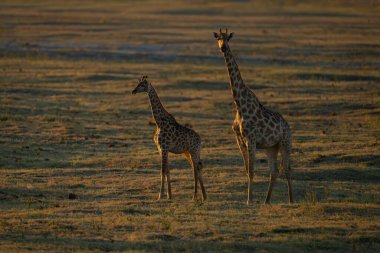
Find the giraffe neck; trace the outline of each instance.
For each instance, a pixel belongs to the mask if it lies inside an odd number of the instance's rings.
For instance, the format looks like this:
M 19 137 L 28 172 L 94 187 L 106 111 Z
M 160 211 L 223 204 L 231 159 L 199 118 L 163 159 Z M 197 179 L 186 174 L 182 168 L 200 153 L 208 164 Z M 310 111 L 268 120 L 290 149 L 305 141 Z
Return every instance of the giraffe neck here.
M 249 97 L 252 102 L 250 106 L 256 107 L 260 104 L 254 92 L 250 90 L 248 86 L 245 85 L 240 73 L 238 66 L 235 60 L 229 47 L 228 46 L 224 53 L 224 57 L 225 61 L 228 71 L 230 79 L 230 85 L 232 93 L 236 108 L 240 113 L 241 109 L 241 106 L 247 104 L 247 98 Z
M 173 116 L 168 113 L 163 106 L 153 86 L 150 86 L 150 88 L 148 92 L 148 94 L 150 101 L 152 112 L 152 114 L 155 120 L 157 126 L 162 126 L 164 123 L 174 119 Z

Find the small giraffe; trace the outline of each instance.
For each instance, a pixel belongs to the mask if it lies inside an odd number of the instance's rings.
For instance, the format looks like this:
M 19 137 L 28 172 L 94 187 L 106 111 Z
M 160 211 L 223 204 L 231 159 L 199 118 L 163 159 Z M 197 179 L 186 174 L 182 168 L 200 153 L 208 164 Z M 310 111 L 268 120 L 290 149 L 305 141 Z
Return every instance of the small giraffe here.
M 143 76 L 139 81 L 137 86 L 132 92 L 132 94 L 147 92 L 149 97 L 153 116 L 155 120 L 157 129 L 154 138 L 157 147 L 162 159 L 161 170 L 161 182 L 160 193 L 158 199 L 163 199 L 165 185 L 164 187 L 165 177 L 167 184 L 167 198 L 172 199 L 170 180 L 170 175 L 168 165 L 168 153 L 183 154 L 192 166 L 194 178 L 194 191 L 193 200 L 197 199 L 198 180 L 202 191 L 202 200 L 205 201 L 207 197 L 202 178 L 202 163 L 200 159 L 201 145 L 201 140 L 199 135 L 193 130 L 179 124 L 171 114 L 167 112 L 161 103 L 157 94 L 151 83 L 147 80 L 147 76 Z
M 288 124 L 281 115 L 268 109 L 262 105 L 255 94 L 244 82 L 242 78 L 236 62 L 229 47 L 228 43 L 233 36 L 233 33 L 228 34 L 227 27 L 225 33 L 220 30 L 219 34 L 214 32 L 214 36 L 218 41 L 218 46 L 223 54 L 228 71 L 230 80 L 230 85 L 236 109 L 236 117 L 233 123 L 232 128 L 236 136 L 237 143 L 242 154 L 245 164 L 246 173 L 248 177 L 248 197 L 247 204 L 249 205 L 253 203 L 252 193 L 253 187 L 254 160 L 257 149 L 263 149 L 267 152 L 270 172 L 270 181 L 265 201 L 265 205 L 269 203 L 274 183 L 279 173 L 277 163 L 277 155 L 279 150 L 282 157 L 281 168 L 285 174 L 288 184 L 289 203 L 293 203 L 291 180 L 290 154 L 291 152 L 291 130 Z

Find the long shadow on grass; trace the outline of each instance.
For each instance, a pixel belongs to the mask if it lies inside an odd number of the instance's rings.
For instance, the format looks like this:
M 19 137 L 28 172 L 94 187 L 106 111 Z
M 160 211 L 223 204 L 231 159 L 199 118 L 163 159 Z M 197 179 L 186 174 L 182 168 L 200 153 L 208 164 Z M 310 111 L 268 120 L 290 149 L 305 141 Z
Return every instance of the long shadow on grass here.
M 174 102 L 183 102 L 192 101 L 196 101 L 205 100 L 201 97 L 196 97 L 194 98 L 182 96 L 161 96 L 161 101 L 164 102 L 169 102 L 167 103 Z
M 377 217 L 380 212 L 380 208 L 378 207 L 364 206 L 366 207 L 346 206 L 336 206 L 330 205 L 328 206 L 324 206 L 323 210 L 325 214 L 332 215 L 350 216 L 363 217 Z
M 80 176 L 91 176 L 98 175 L 117 174 L 125 173 L 127 172 L 123 169 L 95 169 L 97 168 L 91 169 L 85 169 L 77 170 L 77 168 L 73 169 L 70 169 L 70 171 L 60 169 L 51 171 L 49 175 L 53 177 L 56 176 L 61 176 L 59 177 L 65 176 L 69 177 Z
M 374 82 L 378 82 L 380 81 L 380 77 L 374 76 L 351 75 L 336 74 L 332 74 L 324 73 L 326 74 L 318 73 L 300 73 L 298 74 L 294 74 L 289 77 L 289 79 L 302 80 L 310 80 L 327 81 L 332 82 L 330 81 L 339 82 L 346 82 L 363 81 Z
M 81 91 L 80 89 L 76 89 L 71 91 L 56 89 L 50 89 L 38 87 L 36 88 L 7 88 L 2 91 L 8 94 L 25 94 L 35 96 L 43 96 L 64 95 L 71 95 L 79 97 L 91 97 L 95 96 L 99 97 L 103 97 L 111 95 L 120 95 L 120 92 L 98 91 Z
M 313 171 L 296 171 L 293 173 L 293 177 L 295 180 L 310 181 L 344 181 L 361 182 L 365 183 L 366 182 L 370 183 L 371 182 L 380 182 L 380 175 L 379 170 L 364 169 L 348 168 L 342 169 L 328 169 Z
M 359 163 L 364 163 L 369 166 L 375 166 L 380 164 L 380 155 L 343 155 L 345 156 L 332 154 L 333 155 L 321 155 L 312 161 L 315 163 L 330 163 L 334 164 L 341 163 L 354 163 L 352 164 Z
M 21 169 L 30 168 L 73 168 L 103 168 L 107 165 L 105 161 L 82 161 L 87 157 L 82 157 L 82 150 L 78 149 L 77 146 L 80 142 L 75 142 L 70 144 L 50 143 L 48 148 L 46 148 L 43 142 L 39 139 L 35 143 L 33 138 L 26 140 L 17 140 L 17 144 L 12 143 L 15 145 L 2 150 L 4 157 L 1 161 L 0 167 L 7 168 Z M 102 146 L 97 149 L 101 150 Z M 85 146 L 86 143 L 81 142 Z M 24 149 L 25 145 L 28 149 Z M 17 149 L 17 153 L 13 152 Z M 89 152 L 87 155 L 91 155 Z
M 204 81 L 199 80 L 197 81 L 180 81 L 176 83 L 172 84 L 165 85 L 166 88 L 170 89 L 174 89 L 185 90 L 183 89 L 190 90 L 228 90 L 229 88 L 228 83 L 226 82 L 205 81 Z M 262 85 L 250 85 L 250 87 L 257 90 L 258 89 L 263 89 L 268 88 L 268 86 Z
M 217 157 L 209 156 L 211 157 L 206 157 L 204 161 L 205 166 L 220 168 L 221 167 L 225 168 L 226 167 L 235 167 L 236 165 L 241 166 L 243 166 L 243 158 L 242 160 L 241 156 L 235 155 L 224 155 L 222 156 Z
M 22 236 L 17 234 L 0 236 L 0 242 L 8 244 L 11 243 L 32 243 L 33 245 L 40 244 L 40 247 L 47 248 L 77 250 L 87 250 L 107 252 L 110 251 L 133 251 L 156 252 L 185 252 L 189 251 L 202 252 L 252 252 L 264 250 L 279 252 L 303 252 L 303 250 L 311 251 L 320 250 L 334 252 L 346 252 L 352 249 L 352 245 L 351 240 L 342 240 L 346 234 L 346 231 L 338 231 L 325 239 L 318 239 L 311 236 L 321 234 L 325 235 L 335 231 L 332 227 L 331 231 L 311 230 L 284 230 L 272 231 L 275 233 L 295 233 L 303 235 L 303 239 L 296 238 L 283 240 L 279 239 L 268 242 L 260 240 L 254 240 L 246 239 L 234 242 L 212 241 L 202 239 L 194 240 L 183 240 L 176 235 L 162 233 L 154 235 L 148 237 L 146 241 L 128 241 L 108 239 L 92 239 L 66 238 L 54 237 L 49 234 L 25 233 Z M 356 240 L 357 246 L 366 246 L 368 250 L 374 250 L 379 243 L 379 239 L 375 236 L 368 236 Z M 265 237 L 268 235 L 262 232 L 259 237 Z
M 378 108 L 379 107 L 375 104 L 371 103 L 360 103 L 352 102 L 348 103 L 344 102 L 331 102 L 327 103 L 316 105 L 312 107 L 306 107 L 301 104 L 293 106 L 292 110 L 300 114 L 309 115 L 330 115 L 334 113 L 339 115 L 340 114 L 347 112 L 357 111 L 362 110 L 374 110 Z
M 180 81 L 176 83 L 165 85 L 165 88 L 170 89 L 175 89 L 184 90 L 182 89 L 191 90 L 224 90 L 228 88 L 227 84 L 223 82 L 208 81 L 204 81 L 198 80 L 200 81 Z
M 210 168 L 223 169 L 233 167 L 237 165 L 235 164 L 243 165 L 242 160 L 239 156 L 233 155 L 223 155 L 225 156 L 215 157 L 216 158 L 204 156 L 202 160 L 204 170 L 208 170 Z M 187 169 L 191 168 L 190 165 L 183 155 L 178 155 L 170 154 L 171 157 L 176 156 L 176 158 L 180 158 L 180 160 L 170 160 L 169 158 L 169 166 L 170 168 L 183 169 Z
M 11 203 L 15 203 L 17 205 L 17 209 L 29 208 L 31 209 L 40 208 L 47 203 L 51 204 L 51 200 L 54 199 L 60 201 L 72 199 L 75 199 L 79 196 L 75 195 L 69 195 L 68 189 L 58 189 L 54 188 L 53 190 L 29 189 L 30 188 L 11 188 L 0 188 L 0 199 L 2 202 L 2 208 L 14 208 Z M 96 187 L 90 187 L 92 188 L 87 190 L 92 191 L 97 189 Z M 21 205 L 20 207 L 20 203 L 24 205 L 24 207 Z

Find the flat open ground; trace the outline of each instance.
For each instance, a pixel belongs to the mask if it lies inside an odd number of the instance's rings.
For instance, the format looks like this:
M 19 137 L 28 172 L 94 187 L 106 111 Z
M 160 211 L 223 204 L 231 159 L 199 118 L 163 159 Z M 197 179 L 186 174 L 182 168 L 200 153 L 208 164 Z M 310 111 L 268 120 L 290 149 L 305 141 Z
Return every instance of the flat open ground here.
M 380 252 L 380 241 L 380 5 L 379 1 L 207 1 L 13 1 L 1 0 L 0 8 L 0 251 L 81 251 L 244 252 Z M 221 25 L 236 33 L 230 44 L 246 82 L 266 106 L 281 113 L 293 129 L 293 158 L 295 204 L 287 205 L 287 187 L 283 179 L 279 180 L 273 192 L 272 205 L 262 205 L 268 182 L 267 156 L 259 153 L 254 181 L 254 207 L 246 207 L 246 178 L 242 160 L 231 127 L 234 116 L 234 109 L 223 58 L 212 35 Z M 154 127 L 147 96 L 129 94 L 142 74 L 148 75 L 167 109 L 183 124 L 189 124 L 202 136 L 205 185 L 210 199 L 204 204 L 192 202 L 192 171 L 183 156 L 169 155 L 174 200 L 157 202 L 160 178 L 160 158 L 153 141 Z

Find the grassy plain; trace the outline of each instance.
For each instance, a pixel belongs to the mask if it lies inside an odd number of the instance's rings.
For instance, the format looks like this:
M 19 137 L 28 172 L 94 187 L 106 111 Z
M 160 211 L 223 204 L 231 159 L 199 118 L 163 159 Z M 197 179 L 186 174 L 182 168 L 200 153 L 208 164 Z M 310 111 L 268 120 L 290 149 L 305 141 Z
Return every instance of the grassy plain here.
M 143 1 L 12 1 L 2 0 L 0 7 L 0 251 L 65 251 L 208 252 L 379 252 L 380 248 L 380 32 L 380 5 L 379 1 Z M 254 189 L 255 206 L 246 207 L 246 179 L 242 161 L 231 128 L 234 113 L 227 75 L 222 56 L 212 35 L 221 25 L 236 33 L 230 45 L 236 56 L 243 78 L 266 106 L 281 113 L 291 125 L 293 132 L 293 154 L 295 205 L 287 205 L 286 183 L 281 179 L 274 188 L 271 206 L 262 205 L 269 178 L 265 154 L 258 155 Z M 169 155 L 174 200 L 156 202 L 159 189 L 160 159 L 153 141 L 154 128 L 147 96 L 130 94 L 142 73 L 149 76 L 165 106 L 182 124 L 189 124 L 202 136 L 205 185 L 210 199 L 204 204 L 192 202 L 192 171 L 183 156 Z

